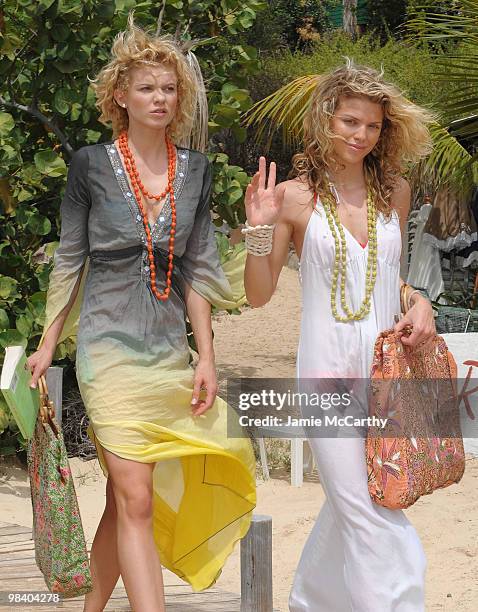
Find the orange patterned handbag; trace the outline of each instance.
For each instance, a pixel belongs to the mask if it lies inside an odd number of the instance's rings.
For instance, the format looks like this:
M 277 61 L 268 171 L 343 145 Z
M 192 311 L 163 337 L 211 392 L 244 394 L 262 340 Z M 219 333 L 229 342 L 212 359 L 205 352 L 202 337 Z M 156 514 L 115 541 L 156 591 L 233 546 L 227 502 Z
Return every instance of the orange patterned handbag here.
M 443 338 L 437 335 L 428 344 L 411 349 L 402 343 L 398 335 L 391 329 L 379 334 L 375 343 L 373 363 L 371 369 L 371 394 L 369 400 L 369 417 L 387 418 L 385 427 L 373 424 L 369 426 L 365 443 L 369 493 L 375 503 L 391 509 L 407 508 L 421 496 L 460 481 L 465 470 L 465 458 L 456 391 L 456 363 Z

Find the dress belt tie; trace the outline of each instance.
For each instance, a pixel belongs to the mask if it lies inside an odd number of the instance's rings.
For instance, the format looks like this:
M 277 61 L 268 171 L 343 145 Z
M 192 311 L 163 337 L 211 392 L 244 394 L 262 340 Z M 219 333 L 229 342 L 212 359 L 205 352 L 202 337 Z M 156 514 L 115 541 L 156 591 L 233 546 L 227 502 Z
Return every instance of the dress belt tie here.
M 143 251 L 143 245 L 134 245 L 123 249 L 109 250 L 95 250 L 90 252 L 89 256 L 91 261 L 96 262 L 103 262 L 126 259 L 135 255 L 141 255 Z M 185 281 L 181 270 L 183 261 L 181 257 L 173 255 L 173 269 L 171 290 L 179 296 L 185 307 L 185 302 L 184 289 Z M 167 272 L 169 263 L 167 250 L 156 247 L 153 251 L 157 271 Z M 151 289 L 150 283 L 148 283 L 149 288 Z

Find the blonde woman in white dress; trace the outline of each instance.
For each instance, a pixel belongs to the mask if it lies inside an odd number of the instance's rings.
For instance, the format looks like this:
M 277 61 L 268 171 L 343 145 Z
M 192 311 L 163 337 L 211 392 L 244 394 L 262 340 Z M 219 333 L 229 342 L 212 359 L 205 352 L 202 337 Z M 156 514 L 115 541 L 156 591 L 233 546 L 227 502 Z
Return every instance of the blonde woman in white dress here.
M 401 240 L 410 207 L 410 187 L 402 176 L 406 163 L 418 160 L 430 151 L 429 113 L 405 99 L 402 94 L 376 71 L 350 63 L 320 78 L 304 123 L 304 150 L 293 158 L 293 178 L 275 186 L 276 169 L 273 161 L 266 179 L 266 161 L 263 156 L 246 195 L 248 257 L 244 276 L 248 300 L 255 308 L 266 304 L 273 295 L 291 240 L 300 259 L 303 306 L 297 368 L 298 378 L 363 378 L 369 375 L 375 340 L 379 332 L 394 326 L 394 315 L 400 312 L 400 266 Z M 310 437 L 310 441 L 326 498 L 316 523 L 306 543 L 295 576 L 289 603 L 291 612 L 423 612 L 426 559 L 418 535 L 402 511 L 382 508 L 371 501 L 368 491 L 363 437 Z M 435 331 L 431 305 L 422 295 L 409 289 L 411 308 L 395 327 L 398 332 L 411 323 L 414 331 L 402 341 L 412 347 L 431 338 Z M 344 266 L 339 254 L 346 251 Z

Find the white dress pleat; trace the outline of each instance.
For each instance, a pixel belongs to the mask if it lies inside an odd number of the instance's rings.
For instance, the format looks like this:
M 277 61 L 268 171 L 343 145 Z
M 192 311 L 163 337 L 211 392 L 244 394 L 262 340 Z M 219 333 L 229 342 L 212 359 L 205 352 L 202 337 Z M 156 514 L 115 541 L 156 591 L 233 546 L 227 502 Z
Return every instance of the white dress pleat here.
M 364 438 L 338 437 L 334 438 L 310 437 L 310 442 L 326 499 L 303 550 L 296 572 L 289 602 L 290 612 L 423 612 L 426 559 L 419 537 L 403 511 L 383 508 L 372 502 L 368 492 Z M 335 321 L 330 308 L 331 278 L 335 255 L 334 241 L 322 206 L 319 201 L 306 230 L 300 264 L 303 304 L 297 370 L 299 378 L 335 377 L 342 378 L 368 378 L 375 340 L 379 332 L 394 326 L 394 315 L 400 312 L 399 279 L 401 240 L 398 216 L 395 211 L 388 222 L 380 213 L 377 218 L 378 259 L 376 280 L 370 313 L 362 320 L 344 323 Z M 358 309 L 365 294 L 365 279 L 368 251 L 344 228 L 347 245 L 347 277 L 346 294 L 349 305 L 354 311 Z M 340 296 L 336 299 L 340 310 Z

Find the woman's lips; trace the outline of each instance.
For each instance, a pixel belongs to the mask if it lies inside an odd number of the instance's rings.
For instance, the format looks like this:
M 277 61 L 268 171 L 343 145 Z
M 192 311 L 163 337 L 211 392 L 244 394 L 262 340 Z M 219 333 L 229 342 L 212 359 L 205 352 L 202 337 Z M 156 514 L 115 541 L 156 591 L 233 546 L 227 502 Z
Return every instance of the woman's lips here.
M 349 146 L 355 150 L 360 151 L 364 150 L 367 148 L 364 146 L 356 145 L 352 143 L 347 143 L 348 145 Z

